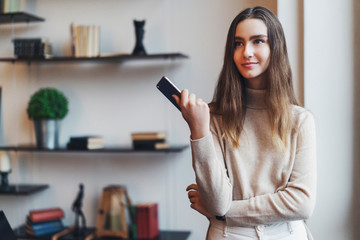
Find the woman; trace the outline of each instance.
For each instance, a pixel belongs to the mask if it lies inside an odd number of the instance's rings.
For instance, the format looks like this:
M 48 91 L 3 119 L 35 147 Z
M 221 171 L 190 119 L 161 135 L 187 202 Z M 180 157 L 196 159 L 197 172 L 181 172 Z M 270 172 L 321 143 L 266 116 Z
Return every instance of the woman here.
M 312 115 L 298 104 L 294 94 L 291 71 L 288 59 L 285 38 L 280 22 L 272 12 L 262 6 L 243 10 L 233 21 L 228 32 L 223 66 L 214 95 L 213 101 L 209 105 L 184 88 L 180 98 L 174 96 L 190 129 L 193 166 L 196 176 L 196 183 L 188 186 L 188 195 L 193 208 L 209 218 L 210 222 L 207 239 L 264 239 L 268 240 L 293 239 L 311 239 L 311 235 L 307 229 L 304 220 L 310 217 L 315 206 L 316 181 L 315 124 Z

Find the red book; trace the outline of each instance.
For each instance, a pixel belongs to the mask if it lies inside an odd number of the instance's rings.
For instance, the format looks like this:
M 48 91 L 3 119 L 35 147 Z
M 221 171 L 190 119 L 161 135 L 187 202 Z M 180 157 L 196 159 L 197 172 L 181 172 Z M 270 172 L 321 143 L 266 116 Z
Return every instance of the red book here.
M 154 238 L 159 235 L 160 231 L 159 232 L 158 211 L 158 204 L 156 203 L 144 203 L 146 204 L 141 204 L 137 205 L 137 212 L 140 212 L 137 216 L 138 232 L 138 238 L 141 239 L 150 239 Z
M 55 220 L 64 218 L 64 211 L 60 208 L 57 207 L 55 208 L 40 209 L 34 210 L 30 210 L 29 215 L 30 220 L 33 222 L 39 222 Z

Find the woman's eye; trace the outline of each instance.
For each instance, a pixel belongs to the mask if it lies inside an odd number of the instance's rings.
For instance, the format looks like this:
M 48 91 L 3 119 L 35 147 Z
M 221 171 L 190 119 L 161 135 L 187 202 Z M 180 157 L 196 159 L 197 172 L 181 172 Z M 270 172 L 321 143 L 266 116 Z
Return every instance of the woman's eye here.
M 235 42 L 235 47 L 242 46 L 243 46 L 243 43 L 241 42 Z
M 260 39 L 256 39 L 255 41 L 254 39 L 254 44 L 260 44 L 266 42 L 264 40 Z

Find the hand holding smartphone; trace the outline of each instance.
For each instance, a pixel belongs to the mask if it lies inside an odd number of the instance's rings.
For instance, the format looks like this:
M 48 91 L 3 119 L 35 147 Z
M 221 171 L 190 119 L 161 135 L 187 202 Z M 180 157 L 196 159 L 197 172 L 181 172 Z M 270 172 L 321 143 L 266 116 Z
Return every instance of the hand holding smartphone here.
M 181 109 L 172 96 L 173 95 L 175 94 L 176 95 L 180 98 L 181 96 L 181 92 L 167 77 L 163 76 L 157 84 L 156 87 L 164 94 L 166 98 L 173 103 L 175 107 L 177 107 L 181 112 Z

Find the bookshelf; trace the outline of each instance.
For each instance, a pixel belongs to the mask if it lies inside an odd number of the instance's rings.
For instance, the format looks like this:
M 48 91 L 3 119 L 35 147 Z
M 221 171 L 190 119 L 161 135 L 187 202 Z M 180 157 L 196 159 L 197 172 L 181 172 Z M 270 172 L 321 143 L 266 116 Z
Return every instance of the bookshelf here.
M 170 61 L 184 59 L 188 59 L 189 57 L 182 53 L 174 52 L 176 53 L 158 53 L 143 55 L 119 54 L 114 53 L 114 54 L 95 57 L 80 57 L 78 58 L 70 56 L 55 56 L 47 59 L 33 58 L 22 58 L 20 59 L 15 57 L 9 58 L 0 58 L 0 62 L 5 63 L 28 63 L 41 64 L 72 63 L 90 62 L 99 63 L 103 62 L 112 63 L 121 63 L 133 61 L 156 61 L 161 60 Z M 89 150 L 69 150 L 65 148 L 61 148 L 52 150 L 46 149 L 39 149 L 34 146 L 0 146 L 0 150 L 19 152 L 53 153 L 56 154 L 69 154 L 73 153 L 80 154 L 157 154 L 180 153 L 190 146 L 186 145 L 178 146 L 173 146 L 168 149 L 156 150 L 135 150 L 130 147 L 107 147 L 103 149 Z M 8 189 L 0 190 L 0 195 L 9 195 L 22 196 L 34 194 L 45 190 L 49 188 L 49 184 L 15 184 L 10 186 L 10 190 Z M 16 12 L 14 13 L 6 13 L 0 14 L 0 24 L 26 23 L 35 22 L 42 22 L 46 19 L 24 12 Z M 190 234 L 190 231 L 161 231 L 159 236 L 155 239 L 166 240 L 186 240 Z M 36 237 L 32 237 L 26 234 L 24 225 L 14 230 L 15 234 L 18 239 L 50 239 L 50 236 Z M 69 235 L 61 238 L 70 240 L 79 239 Z M 94 228 L 89 228 L 89 231 L 94 231 Z M 101 238 L 105 240 L 109 238 Z

